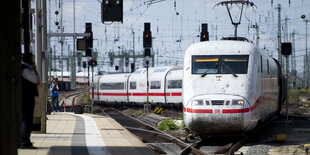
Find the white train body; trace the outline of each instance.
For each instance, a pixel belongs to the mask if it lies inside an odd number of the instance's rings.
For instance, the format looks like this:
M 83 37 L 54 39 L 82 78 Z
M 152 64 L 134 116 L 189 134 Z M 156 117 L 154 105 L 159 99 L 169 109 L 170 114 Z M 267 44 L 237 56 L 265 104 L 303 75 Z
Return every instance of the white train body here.
M 183 79 L 183 101 L 184 121 L 186 126 L 191 130 L 201 135 L 224 135 L 245 133 L 251 130 L 260 122 L 264 121 L 269 117 L 279 112 L 281 100 L 281 86 L 279 75 L 281 76 L 281 70 L 275 60 L 260 52 L 252 43 L 240 41 L 224 41 L 210 41 L 197 43 L 192 45 L 186 50 L 184 58 Z
M 141 105 L 147 102 L 147 83 L 146 68 L 141 68 L 132 73 L 118 74 L 109 74 L 97 76 L 94 77 L 94 101 L 99 102 L 111 103 L 115 103 L 136 104 Z M 170 66 L 166 67 L 159 67 L 149 68 L 149 94 L 148 92 L 149 99 L 149 103 L 154 104 L 170 105 L 175 106 L 181 106 L 182 102 L 182 68 L 177 66 Z
M 184 58 L 184 68 L 173 66 L 149 68 L 149 102 L 152 104 L 158 104 L 176 106 L 183 105 L 184 120 L 186 127 L 202 136 L 207 135 L 220 135 L 241 134 L 252 130 L 258 124 L 279 113 L 282 99 L 282 84 L 281 69 L 277 61 L 260 52 L 252 43 L 239 41 L 225 41 L 212 41 L 197 43 L 192 45 L 186 50 Z M 132 73 L 99 75 L 94 77 L 94 101 L 115 104 L 115 103 L 143 105 L 147 100 L 147 85 L 146 68 L 141 68 Z

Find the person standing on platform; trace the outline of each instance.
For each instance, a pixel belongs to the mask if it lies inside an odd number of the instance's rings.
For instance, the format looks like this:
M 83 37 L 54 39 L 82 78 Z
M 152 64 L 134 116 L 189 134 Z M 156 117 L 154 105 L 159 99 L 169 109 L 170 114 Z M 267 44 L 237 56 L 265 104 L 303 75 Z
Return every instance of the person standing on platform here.
M 38 90 L 37 85 L 40 84 L 39 76 L 35 65 L 33 61 L 33 54 L 31 53 L 25 53 L 22 60 L 21 67 L 22 71 L 21 72 L 22 78 L 21 76 L 22 82 L 21 81 L 22 87 L 22 139 L 20 148 L 25 149 L 35 149 L 30 140 L 30 136 L 32 127 L 33 116 L 34 112 L 35 100 L 35 96 L 38 96 Z
M 57 112 L 59 112 L 59 108 L 58 97 L 58 92 L 59 88 L 58 85 L 54 79 L 52 82 L 52 85 L 50 85 L 50 89 L 52 101 L 53 111 L 56 112 L 55 105 L 56 103 Z

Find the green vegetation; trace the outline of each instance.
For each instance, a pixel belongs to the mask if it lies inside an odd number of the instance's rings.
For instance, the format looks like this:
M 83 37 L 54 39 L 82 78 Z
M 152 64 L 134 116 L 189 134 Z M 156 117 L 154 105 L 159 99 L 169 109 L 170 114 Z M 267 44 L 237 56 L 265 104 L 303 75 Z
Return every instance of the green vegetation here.
M 183 114 L 184 113 L 179 113 L 179 117 L 176 119 L 181 120 L 183 120 L 184 119 Z
M 183 113 L 180 113 L 180 115 L 178 119 L 181 120 L 182 120 L 182 122 L 180 128 L 183 129 L 186 127 L 184 121 Z
M 144 113 L 143 112 L 142 110 L 138 110 L 134 112 L 134 116 L 137 116 L 135 117 L 140 116 Z
M 296 147 L 293 153 L 293 155 L 297 155 L 298 149 Z
M 158 129 L 163 130 L 167 130 L 165 131 L 171 130 L 175 130 L 179 129 L 179 128 L 175 122 L 176 121 L 171 120 L 173 119 L 168 118 L 164 120 L 158 124 Z
M 292 90 L 288 92 L 288 95 L 289 103 L 299 103 L 300 99 L 299 98 L 300 94 L 299 96 L 299 91 L 297 90 Z
M 304 88 L 301 89 L 295 91 L 297 91 L 301 94 L 306 94 L 310 91 Z
M 182 120 L 181 127 L 181 129 L 185 129 L 186 127 L 184 121 L 185 120 Z

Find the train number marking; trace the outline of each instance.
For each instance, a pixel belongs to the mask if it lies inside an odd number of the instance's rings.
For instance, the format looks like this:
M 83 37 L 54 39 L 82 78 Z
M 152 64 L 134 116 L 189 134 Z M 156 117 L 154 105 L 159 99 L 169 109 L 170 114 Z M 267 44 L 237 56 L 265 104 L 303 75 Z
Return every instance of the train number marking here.
M 221 110 L 219 109 L 214 109 L 214 113 L 219 114 L 217 113 L 221 113 Z

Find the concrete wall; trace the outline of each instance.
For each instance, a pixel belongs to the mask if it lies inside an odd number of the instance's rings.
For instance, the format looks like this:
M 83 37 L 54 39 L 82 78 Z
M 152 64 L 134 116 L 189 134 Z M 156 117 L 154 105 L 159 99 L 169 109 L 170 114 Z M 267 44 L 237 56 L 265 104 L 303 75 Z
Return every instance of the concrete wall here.
M 33 125 L 35 128 L 35 130 L 40 132 L 41 133 L 46 133 L 46 114 L 47 90 L 48 92 L 47 84 L 45 83 L 41 83 L 38 87 L 39 97 L 38 95 L 35 99 L 35 105 L 34 114 Z

